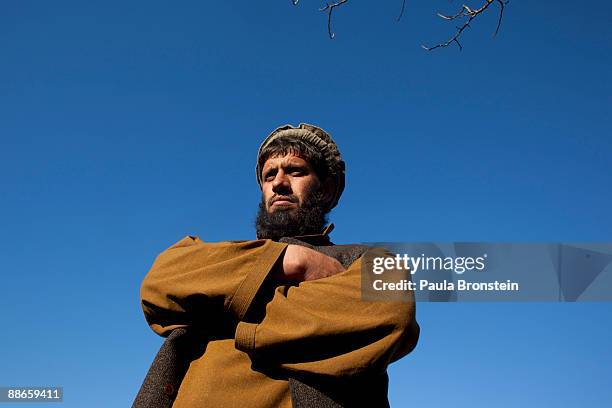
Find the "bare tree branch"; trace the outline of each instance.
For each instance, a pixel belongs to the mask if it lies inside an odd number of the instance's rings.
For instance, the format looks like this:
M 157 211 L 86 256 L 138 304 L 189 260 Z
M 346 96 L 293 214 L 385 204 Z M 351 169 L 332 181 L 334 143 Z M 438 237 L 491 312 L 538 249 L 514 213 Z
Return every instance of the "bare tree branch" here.
M 478 8 L 474 9 L 464 3 L 456 14 L 450 15 L 443 14 L 438 11 L 437 16 L 448 21 L 458 20 L 463 22 L 455 28 L 457 30 L 453 36 L 445 42 L 432 46 L 421 45 L 423 49 L 430 51 L 455 44 L 462 50 L 463 46 L 459 40 L 464 31 L 471 26 L 472 21 L 487 10 L 493 3 L 499 4 L 499 14 L 496 28 L 492 36 L 498 35 L 502 22 L 506 5 L 508 4 L 510 0 L 480 0 L 485 2 Z M 327 12 L 328 16 L 328 32 L 330 39 L 335 39 L 335 34 L 332 30 L 332 13 L 335 8 L 348 2 L 348 0 L 338 0 L 332 3 L 326 3 L 326 6 L 319 9 L 322 12 Z M 396 21 L 400 21 L 403 16 L 405 10 L 406 0 L 402 0 L 400 12 Z M 298 6 L 299 0 L 290 0 L 294 6 Z
M 403 15 L 405 7 L 406 0 L 402 0 L 402 3 L 400 12 L 396 20 L 397 21 L 399 22 Z
M 318 10 L 322 12 L 327 11 L 328 13 L 328 33 L 331 39 L 335 38 L 335 33 L 332 32 L 331 27 L 332 12 L 334 8 L 342 5 L 348 2 L 348 0 L 340 0 L 331 4 L 326 2 L 326 6 Z
M 509 2 L 511 0 L 497 0 L 498 4 L 500 5 L 500 9 L 497 27 L 493 35 L 493 37 L 497 35 L 501 26 L 503 15 L 505 8 L 505 7 Z
M 509 0 L 485 0 L 485 3 L 479 8 L 473 9 L 464 4 L 458 12 L 453 15 L 446 15 L 441 13 L 437 13 L 439 17 L 445 20 L 450 20 L 463 19 L 463 24 L 457 27 L 457 30 L 453 36 L 446 42 L 430 47 L 423 45 L 421 47 L 428 51 L 443 47 L 447 47 L 455 43 L 461 51 L 463 48 L 459 40 L 460 37 L 466 28 L 468 28 L 474 19 L 488 9 L 491 4 L 496 3 L 500 5 L 499 17 L 496 29 L 493 35 L 495 36 L 499 31 L 503 17 L 503 13 L 507 4 L 508 4 Z

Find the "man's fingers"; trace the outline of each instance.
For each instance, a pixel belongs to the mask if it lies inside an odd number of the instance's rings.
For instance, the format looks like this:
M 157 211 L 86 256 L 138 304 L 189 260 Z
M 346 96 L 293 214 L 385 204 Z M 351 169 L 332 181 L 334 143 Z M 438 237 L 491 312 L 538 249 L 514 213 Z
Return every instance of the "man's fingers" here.
M 336 259 L 318 252 L 312 249 L 296 245 L 288 245 L 283 258 L 282 267 L 282 275 L 285 280 L 294 281 L 314 280 L 332 276 L 345 270 L 340 263 Z
M 335 259 L 326 255 L 317 252 L 316 255 L 309 259 L 309 261 L 306 266 L 307 268 L 304 275 L 304 280 L 314 280 L 332 276 L 345 270 L 343 266 Z

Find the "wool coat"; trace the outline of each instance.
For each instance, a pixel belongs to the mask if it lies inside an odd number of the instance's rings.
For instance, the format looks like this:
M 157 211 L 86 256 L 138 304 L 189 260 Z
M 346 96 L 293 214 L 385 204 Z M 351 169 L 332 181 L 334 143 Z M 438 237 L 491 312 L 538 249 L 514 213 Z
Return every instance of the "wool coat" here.
M 282 239 L 278 242 L 265 240 L 206 243 L 196 237 L 186 237 L 159 255 L 141 287 L 142 307 L 149 326 L 158 334 L 167 338 L 155 359 L 134 402 L 133 407 L 251 407 L 255 408 L 324 407 L 387 407 L 387 366 L 411 351 L 418 341 L 419 327 L 415 319 L 415 305 L 411 292 L 401 301 L 361 301 L 361 269 L 367 247 L 359 245 L 333 245 L 325 234 Z M 347 270 L 330 277 L 293 285 L 278 284 L 271 276 L 271 272 L 289 244 L 303 245 L 338 259 Z

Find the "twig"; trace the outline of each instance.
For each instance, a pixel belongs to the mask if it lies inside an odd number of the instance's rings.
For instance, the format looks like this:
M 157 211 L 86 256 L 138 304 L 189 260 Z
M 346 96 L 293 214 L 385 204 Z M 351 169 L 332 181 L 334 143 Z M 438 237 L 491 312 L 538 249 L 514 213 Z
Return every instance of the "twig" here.
M 406 0 L 402 0 L 402 3 L 400 12 L 396 20 L 397 21 L 399 22 L 403 15 L 405 7 Z
M 500 9 L 497 27 L 493 35 L 494 36 L 496 36 L 499 31 L 502 21 L 503 15 L 505 8 L 505 7 L 509 2 L 511 0 L 497 0 L 498 4 L 500 5 Z
M 330 39 L 334 39 L 335 35 L 336 34 L 332 32 L 331 28 L 332 12 L 334 8 L 344 4 L 348 2 L 348 0 L 340 0 L 336 2 L 331 4 L 326 2 L 326 6 L 318 10 L 322 12 L 327 11 L 328 13 L 328 33 L 330 37 Z
M 439 17 L 445 20 L 454 20 L 463 18 L 464 20 L 463 24 L 457 27 L 456 33 L 448 41 L 436 45 L 432 47 L 422 46 L 425 50 L 430 51 L 443 47 L 447 47 L 455 42 L 461 51 L 463 49 L 459 39 L 465 29 L 469 27 L 473 20 L 487 9 L 494 1 L 500 5 L 500 9 L 498 21 L 496 29 L 493 35 L 495 36 L 499 31 L 503 17 L 503 13 L 506 5 L 508 4 L 509 0 L 485 0 L 485 2 L 479 9 L 471 9 L 468 5 L 463 5 L 459 11 L 453 15 L 446 15 L 438 13 Z

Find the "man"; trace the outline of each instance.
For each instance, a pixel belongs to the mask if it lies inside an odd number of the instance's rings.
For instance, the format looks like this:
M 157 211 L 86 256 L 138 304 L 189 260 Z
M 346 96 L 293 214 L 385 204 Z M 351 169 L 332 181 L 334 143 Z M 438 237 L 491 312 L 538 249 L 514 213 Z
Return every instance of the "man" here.
M 326 227 L 326 215 L 337 203 L 344 188 L 345 168 L 336 145 L 326 132 L 312 125 L 302 124 L 295 128 L 289 125 L 278 128 L 265 139 L 258 152 L 256 175 L 262 191 L 262 199 L 256 221 L 257 241 L 205 243 L 196 237 L 187 237 L 161 254 L 144 280 L 141 291 L 143 309 L 148 323 L 157 334 L 168 337 L 152 366 L 134 404 L 138 407 L 164 406 L 183 407 L 297 407 L 388 406 L 386 366 L 414 349 L 418 336 L 412 293 L 408 292 L 403 302 L 361 302 L 361 268 L 367 247 L 356 245 L 334 246 L 327 237 L 333 226 Z

